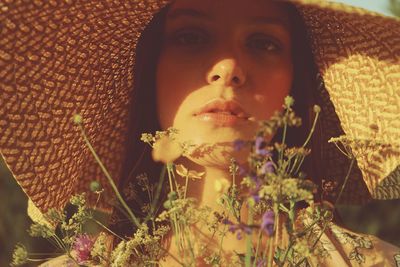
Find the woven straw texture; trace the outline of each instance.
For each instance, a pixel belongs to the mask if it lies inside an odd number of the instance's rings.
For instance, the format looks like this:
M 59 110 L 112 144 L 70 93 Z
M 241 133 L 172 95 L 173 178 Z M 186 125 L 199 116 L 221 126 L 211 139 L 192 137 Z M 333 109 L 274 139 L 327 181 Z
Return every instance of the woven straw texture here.
M 42 212 L 50 208 L 62 208 L 71 195 L 77 192 L 88 191 L 89 182 L 95 179 L 106 185 L 101 171 L 85 145 L 79 130 L 71 121 L 75 113 L 82 114 L 86 131 L 90 141 L 115 180 L 120 176 L 127 133 L 127 121 L 134 75 L 135 49 L 140 34 L 155 13 L 169 1 L 143 1 L 101 0 L 92 1 L 54 0 L 46 1 L 36 0 L 31 2 L 21 1 L 6 1 L 1 4 L 0 73 L 0 151 L 10 169 L 25 192 Z M 369 198 L 368 190 L 374 198 L 400 198 L 399 165 L 400 115 L 400 22 L 358 9 L 317 1 L 295 1 L 297 6 L 307 26 L 314 55 L 325 86 L 320 89 L 320 104 L 323 110 L 321 126 L 324 130 L 323 140 L 346 133 L 348 138 L 364 140 L 351 144 L 358 166 L 351 175 L 347 193 L 343 200 L 359 202 Z M 340 186 L 347 169 L 348 161 L 333 145 L 326 143 L 324 149 L 325 167 L 332 175 L 327 180 L 337 181 Z M 110 193 L 107 187 L 104 199 L 110 198 Z M 104 202 L 103 208 L 110 208 Z
M 307 7 L 298 6 L 308 27 L 315 59 L 325 85 L 321 91 L 321 105 L 324 109 L 321 123 L 324 130 L 323 143 L 326 147 L 325 160 L 327 171 L 331 176 L 327 180 L 336 181 L 340 186 L 343 182 L 345 175 L 343 171 L 349 164 L 347 159 L 331 144 L 325 143 L 328 139 L 344 133 L 350 141 L 350 146 L 359 168 L 354 168 L 346 188 L 344 201 L 363 202 L 366 198 L 365 187 L 360 183 L 363 179 L 372 197 L 378 199 L 392 199 L 400 197 L 400 177 L 399 173 L 400 151 L 400 21 L 379 16 L 360 9 L 332 3 L 313 1 L 307 1 Z
M 11 1 L 2 7 L 3 12 L 1 20 L 4 24 L 0 40 L 2 62 L 1 67 L 0 124 L 2 133 L 0 142 L 1 152 L 7 164 L 22 188 L 40 210 L 44 211 L 51 207 L 62 208 L 71 195 L 77 192 L 88 191 L 90 181 L 99 180 L 103 185 L 107 184 L 100 169 L 85 145 L 79 129 L 72 121 L 73 114 L 79 113 L 83 116 L 85 129 L 94 148 L 115 180 L 119 177 L 127 132 L 129 96 L 133 86 L 133 68 L 135 57 L 135 47 L 141 32 L 153 14 L 163 4 L 138 0 L 136 1 L 33 1 L 28 4 L 24 1 Z M 107 190 L 104 200 L 113 195 Z

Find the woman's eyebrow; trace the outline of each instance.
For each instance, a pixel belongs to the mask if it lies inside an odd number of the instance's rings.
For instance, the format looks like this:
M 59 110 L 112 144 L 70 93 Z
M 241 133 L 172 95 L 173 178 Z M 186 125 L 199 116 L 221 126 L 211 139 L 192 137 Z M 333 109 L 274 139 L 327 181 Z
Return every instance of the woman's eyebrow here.
M 290 23 L 287 21 L 278 17 L 270 17 L 258 16 L 250 19 L 249 22 L 251 24 L 271 24 L 284 27 L 286 30 L 290 30 Z
M 187 16 L 191 17 L 196 18 L 211 20 L 212 18 L 211 16 L 202 11 L 194 9 L 184 8 L 178 8 L 169 12 L 168 16 L 167 14 L 168 19 L 172 19 L 174 20 L 178 18 Z
M 168 19 L 174 20 L 178 19 L 182 17 L 189 17 L 199 19 L 209 20 L 213 20 L 212 16 L 200 10 L 187 8 L 178 8 L 169 12 L 168 16 L 167 14 Z M 248 20 L 249 25 L 250 24 L 274 24 L 279 26 L 283 26 L 284 28 L 289 30 L 291 28 L 290 27 L 289 23 L 282 19 L 278 17 L 256 16 Z

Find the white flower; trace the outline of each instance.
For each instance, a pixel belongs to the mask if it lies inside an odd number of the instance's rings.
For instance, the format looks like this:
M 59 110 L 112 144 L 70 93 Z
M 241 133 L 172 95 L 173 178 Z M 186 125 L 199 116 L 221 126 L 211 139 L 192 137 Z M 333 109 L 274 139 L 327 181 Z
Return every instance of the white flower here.
M 186 177 L 194 179 L 200 179 L 204 176 L 205 172 L 199 172 L 191 170 L 188 170 L 184 165 L 180 164 L 178 166 L 177 164 L 175 169 L 177 173 L 178 174 L 182 177 L 186 178 Z

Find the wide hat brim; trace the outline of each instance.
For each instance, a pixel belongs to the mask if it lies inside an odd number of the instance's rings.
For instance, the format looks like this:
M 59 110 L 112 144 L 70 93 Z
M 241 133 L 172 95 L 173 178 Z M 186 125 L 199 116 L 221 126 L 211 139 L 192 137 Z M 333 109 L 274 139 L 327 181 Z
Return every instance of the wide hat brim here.
M 108 0 L 84 1 L 65 0 L 41 1 L 9 1 L 1 4 L 0 73 L 0 145 L 1 153 L 7 165 L 20 185 L 38 209 L 43 212 L 51 208 L 63 208 L 73 193 L 88 191 L 89 183 L 95 179 L 107 185 L 104 175 L 85 144 L 79 129 L 72 120 L 74 114 L 81 113 L 88 138 L 116 182 L 121 175 L 128 132 L 128 122 L 134 78 L 135 50 L 142 31 L 154 15 L 170 1 L 132 1 Z M 306 25 L 317 66 L 325 85 L 321 92 L 323 141 L 343 133 L 351 140 L 362 140 L 351 143 L 352 149 L 357 158 L 357 166 L 352 173 L 342 201 L 363 202 L 371 197 L 382 199 L 398 198 L 400 194 L 399 170 L 400 108 L 400 21 L 361 9 L 322 1 L 292 1 L 298 9 Z M 325 179 L 341 184 L 349 163 L 334 145 L 326 143 L 323 150 L 327 169 L 331 175 Z M 112 194 L 107 186 L 104 199 Z M 103 208 L 109 211 L 110 207 L 103 203 Z

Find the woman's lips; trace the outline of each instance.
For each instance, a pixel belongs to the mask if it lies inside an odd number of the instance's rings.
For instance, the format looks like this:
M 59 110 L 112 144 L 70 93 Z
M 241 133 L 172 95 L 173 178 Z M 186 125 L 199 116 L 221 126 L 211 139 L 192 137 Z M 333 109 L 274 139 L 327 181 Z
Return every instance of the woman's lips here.
M 196 118 L 204 122 L 208 122 L 212 123 L 217 126 L 233 126 L 238 123 L 241 122 L 247 121 L 247 119 L 241 118 L 235 115 L 229 113 L 219 112 L 214 112 L 212 113 L 202 113 L 197 115 Z
M 245 112 L 239 104 L 234 101 L 228 101 L 221 99 L 215 99 L 208 102 L 194 112 L 194 116 L 201 121 L 205 122 L 212 123 L 217 126 L 233 126 L 236 124 L 251 121 L 251 117 Z

